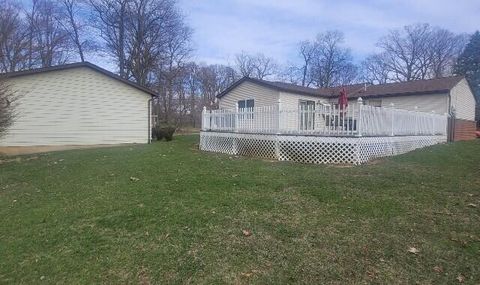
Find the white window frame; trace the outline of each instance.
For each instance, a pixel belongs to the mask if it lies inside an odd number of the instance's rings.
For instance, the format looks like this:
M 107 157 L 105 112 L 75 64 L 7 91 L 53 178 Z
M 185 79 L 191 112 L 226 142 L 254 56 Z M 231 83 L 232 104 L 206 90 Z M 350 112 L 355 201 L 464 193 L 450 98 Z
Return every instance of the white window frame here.
M 317 103 L 314 100 L 302 99 L 298 101 L 299 117 L 299 129 L 302 130 L 315 130 L 315 112 Z M 305 106 L 310 106 L 308 105 L 313 106 L 313 110 L 308 110 L 308 107 L 307 108 L 307 110 L 302 110 L 302 104 L 305 104 Z M 309 112 L 309 111 L 313 111 L 314 112 Z

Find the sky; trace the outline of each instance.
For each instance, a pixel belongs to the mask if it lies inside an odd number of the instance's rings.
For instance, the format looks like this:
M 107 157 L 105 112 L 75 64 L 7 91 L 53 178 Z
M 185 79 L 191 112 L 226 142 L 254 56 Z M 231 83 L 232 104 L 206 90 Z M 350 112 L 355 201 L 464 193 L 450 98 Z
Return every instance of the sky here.
M 400 28 L 405 25 L 424 22 L 450 30 L 456 33 L 471 33 L 480 28 L 480 0 L 404 0 L 400 1 L 374 0 L 357 1 L 347 0 L 326 1 L 322 0 L 179 0 L 179 5 L 185 15 L 187 23 L 193 28 L 194 60 L 211 64 L 217 63 L 233 64 L 235 55 L 243 51 L 250 53 L 261 53 L 274 58 L 280 65 L 297 61 L 297 46 L 300 41 L 315 38 L 316 34 L 330 30 L 341 30 L 345 36 L 345 46 L 351 48 L 355 61 L 359 62 L 367 55 L 376 51 L 376 42 L 391 29 Z

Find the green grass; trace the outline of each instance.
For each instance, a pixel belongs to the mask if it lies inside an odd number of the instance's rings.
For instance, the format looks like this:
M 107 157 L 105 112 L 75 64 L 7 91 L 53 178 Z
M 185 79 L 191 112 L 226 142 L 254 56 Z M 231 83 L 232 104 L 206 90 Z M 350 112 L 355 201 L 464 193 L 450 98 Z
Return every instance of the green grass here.
M 435 146 L 360 167 L 341 167 L 272 162 L 197 151 L 198 136 L 181 136 L 172 141 L 129 147 L 69 151 L 20 157 L 0 164 L 0 283 L 51 284 L 191 283 L 196 284 L 243 283 L 273 284 L 288 283 L 330 283 L 427 284 L 458 283 L 457 276 L 465 276 L 464 284 L 479 284 L 480 277 L 480 141 Z M 410 246 L 419 249 L 418 255 L 407 252 Z M 253 234 L 247 237 L 242 234 L 245 228 Z

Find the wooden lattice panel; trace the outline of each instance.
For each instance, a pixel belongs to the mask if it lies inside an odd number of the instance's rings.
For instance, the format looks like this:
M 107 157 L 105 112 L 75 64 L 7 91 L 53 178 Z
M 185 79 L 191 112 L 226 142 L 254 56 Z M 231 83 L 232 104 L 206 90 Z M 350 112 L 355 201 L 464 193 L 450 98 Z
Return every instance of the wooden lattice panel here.
M 378 137 L 358 138 L 359 142 L 357 143 L 358 163 L 363 163 L 376 158 L 401 154 L 420 148 L 432 145 L 446 142 L 447 140 L 445 136 L 401 136 L 397 137 Z
M 305 163 L 327 164 L 350 163 L 356 163 L 357 160 L 354 141 L 348 138 L 325 137 L 303 136 L 278 136 L 279 146 L 278 159 L 282 161 L 293 161 Z
M 446 136 L 415 136 L 393 137 L 337 137 L 303 136 L 270 135 L 210 132 L 201 132 L 200 139 L 200 149 L 205 151 L 218 152 L 233 155 L 249 156 L 286 161 L 294 161 L 304 163 L 329 164 L 341 164 L 345 163 L 354 164 L 364 163 L 375 158 L 396 155 L 408 152 L 418 148 L 436 144 L 446 142 Z

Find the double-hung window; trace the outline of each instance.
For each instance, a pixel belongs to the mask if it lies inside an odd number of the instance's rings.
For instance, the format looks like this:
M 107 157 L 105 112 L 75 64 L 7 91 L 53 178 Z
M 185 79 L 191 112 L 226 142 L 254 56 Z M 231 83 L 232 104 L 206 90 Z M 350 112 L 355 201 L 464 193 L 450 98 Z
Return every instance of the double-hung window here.
M 245 100 L 239 100 L 238 103 L 238 107 L 239 109 L 252 108 L 254 107 L 254 100 L 252 99 L 247 99 Z
M 239 118 L 244 119 L 253 119 L 253 113 L 254 103 L 254 99 L 247 99 L 243 100 L 239 100 L 238 103 L 238 108 L 240 113 L 247 113 L 246 116 L 242 116 Z

